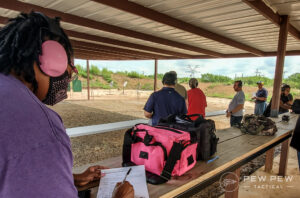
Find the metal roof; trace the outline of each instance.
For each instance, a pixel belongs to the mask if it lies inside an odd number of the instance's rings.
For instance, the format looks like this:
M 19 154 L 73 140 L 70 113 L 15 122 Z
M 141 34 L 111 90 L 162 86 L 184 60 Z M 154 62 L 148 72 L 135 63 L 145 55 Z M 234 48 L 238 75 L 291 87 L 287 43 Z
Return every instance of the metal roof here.
M 240 57 L 276 55 L 279 31 L 279 27 L 276 21 L 280 15 L 290 15 L 290 23 L 293 27 L 288 37 L 287 48 L 287 54 L 300 55 L 300 0 L 290 0 L 183 0 L 133 0 L 127 1 L 121 0 L 23 0 L 0 0 L 0 15 L 2 24 L 8 18 L 16 17 L 21 11 L 27 12 L 31 10 L 40 11 L 51 16 L 60 16 L 62 20 L 62 26 L 73 41 L 76 58 L 103 59 L 159 59 L 192 58 Z

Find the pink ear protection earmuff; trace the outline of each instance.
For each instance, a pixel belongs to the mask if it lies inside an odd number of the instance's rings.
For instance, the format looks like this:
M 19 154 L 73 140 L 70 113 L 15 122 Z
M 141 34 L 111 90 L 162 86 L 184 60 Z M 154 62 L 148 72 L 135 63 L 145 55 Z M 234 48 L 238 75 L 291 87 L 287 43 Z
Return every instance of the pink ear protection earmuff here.
M 42 52 L 40 56 L 39 57 L 40 65 L 40 69 L 47 75 L 51 77 L 57 77 L 62 75 L 66 71 L 68 64 L 68 57 L 66 52 L 63 46 L 58 42 L 54 40 L 47 40 L 42 43 Z M 63 39 L 65 39 L 65 37 L 62 32 L 59 26 L 59 20 L 58 18 L 52 19 L 39 12 L 35 13 L 38 14 L 45 19 L 45 20 L 48 24 L 48 28 L 41 28 L 40 36 L 42 41 L 42 32 L 43 30 L 48 31 L 54 35 L 55 35 Z
M 40 69 L 47 75 L 51 77 L 56 77 L 60 76 L 66 71 L 68 63 L 68 60 L 66 52 L 64 48 L 59 42 L 51 40 L 49 40 L 42 43 L 42 55 L 39 56 L 40 64 Z

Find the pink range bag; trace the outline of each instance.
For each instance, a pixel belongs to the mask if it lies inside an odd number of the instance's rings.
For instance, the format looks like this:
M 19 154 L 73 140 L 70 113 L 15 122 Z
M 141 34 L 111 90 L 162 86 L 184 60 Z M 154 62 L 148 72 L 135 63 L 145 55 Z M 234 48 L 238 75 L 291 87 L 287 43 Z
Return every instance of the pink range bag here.
M 192 168 L 193 168 L 196 162 L 196 153 L 197 143 L 191 141 L 190 133 L 183 131 L 171 128 L 158 126 L 154 127 L 144 124 L 139 124 L 126 132 L 124 139 L 123 150 L 123 166 L 130 165 L 145 165 L 145 170 L 159 176 L 166 181 L 170 179 L 173 176 L 180 176 Z

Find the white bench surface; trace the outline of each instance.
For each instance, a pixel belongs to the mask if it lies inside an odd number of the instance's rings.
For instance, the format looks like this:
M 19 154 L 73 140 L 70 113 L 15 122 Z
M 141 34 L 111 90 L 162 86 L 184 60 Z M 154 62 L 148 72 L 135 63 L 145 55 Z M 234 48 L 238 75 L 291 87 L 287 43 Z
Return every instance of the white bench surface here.
M 76 137 L 80 136 L 96 134 L 101 133 L 109 132 L 114 131 L 131 128 L 132 127 L 137 124 L 142 123 L 147 123 L 150 121 L 146 119 L 137 119 L 135 120 L 124 121 L 118 122 L 110 123 L 95 125 L 86 126 L 80 127 L 70 128 L 66 129 L 67 133 L 69 136 L 70 137 Z M 223 115 L 225 114 L 225 110 L 222 110 L 220 111 L 207 112 L 206 114 L 206 117 L 210 117 L 214 116 Z
M 139 123 L 146 123 L 150 122 L 146 119 L 135 119 L 137 120 L 133 120 L 118 122 L 110 123 L 97 125 L 93 125 L 80 127 L 70 128 L 66 129 L 67 133 L 69 136 L 70 137 L 76 137 L 85 135 L 89 135 L 94 134 L 101 133 L 126 129 L 130 128 Z

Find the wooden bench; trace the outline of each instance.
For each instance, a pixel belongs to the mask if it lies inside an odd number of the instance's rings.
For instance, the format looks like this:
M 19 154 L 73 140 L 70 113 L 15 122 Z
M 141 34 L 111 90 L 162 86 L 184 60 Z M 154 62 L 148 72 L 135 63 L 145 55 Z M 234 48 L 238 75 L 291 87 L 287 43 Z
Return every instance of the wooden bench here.
M 146 119 L 137 119 L 135 120 L 130 120 L 126 121 L 118 122 L 103 124 L 86 126 L 80 127 L 70 128 L 66 129 L 66 131 L 70 138 L 71 137 L 76 137 L 80 136 L 89 135 L 95 134 L 108 132 L 120 130 L 124 129 L 128 129 L 135 125 L 139 123 L 146 123 L 150 122 Z M 217 111 L 209 112 L 205 113 L 207 114 L 206 117 L 210 117 L 222 115 L 225 115 L 225 110 L 220 110 L 222 111 Z
M 173 197 L 188 197 L 200 191 L 206 187 L 219 180 L 223 176 L 231 172 L 235 173 L 239 178 L 240 172 L 240 167 L 250 161 L 267 151 L 265 166 L 267 171 L 272 170 L 273 155 L 275 146 L 281 143 L 282 145 L 279 174 L 280 175 L 284 176 L 286 171 L 289 142 L 291 135 L 298 117 L 297 115 L 291 115 L 291 120 L 287 123 L 281 122 L 281 115 L 279 118 L 273 119 L 276 123 L 279 131 L 273 136 L 255 136 L 242 134 L 240 130 L 236 128 L 230 128 L 216 131 L 217 135 L 220 139 L 218 146 L 218 150 L 216 154 L 220 158 L 208 164 L 208 163 L 204 161 L 197 162 L 195 167 L 182 176 L 173 178 L 165 184 L 157 185 L 148 184 L 148 188 L 150 197 L 162 197 L 166 198 Z M 117 157 L 75 168 L 74 167 L 74 172 L 81 172 L 91 165 L 96 164 L 100 164 L 109 167 L 120 167 L 122 161 L 121 156 Z M 77 189 L 80 191 L 92 188 L 92 197 L 96 197 L 99 182 L 94 182 Z M 231 192 L 225 192 L 225 198 L 233 198 L 238 197 L 238 186 L 237 189 Z M 236 181 L 235 186 L 240 182 Z M 230 185 L 226 187 L 230 189 Z M 235 178 L 230 178 L 235 180 Z

